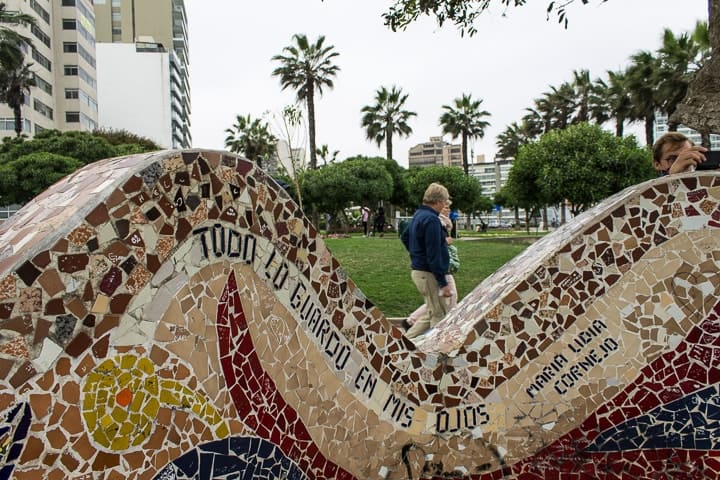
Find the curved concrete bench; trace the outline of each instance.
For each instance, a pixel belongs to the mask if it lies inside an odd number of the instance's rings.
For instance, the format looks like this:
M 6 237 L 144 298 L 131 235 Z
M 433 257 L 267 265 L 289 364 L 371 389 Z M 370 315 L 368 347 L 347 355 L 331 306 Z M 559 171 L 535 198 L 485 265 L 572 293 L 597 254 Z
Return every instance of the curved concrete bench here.
M 416 345 L 406 339 L 356 287 L 285 191 L 249 162 L 225 152 L 168 151 L 101 161 L 71 175 L 29 203 L 0 230 L 0 478 L 208 479 L 213 478 L 401 478 L 462 477 L 482 479 L 652 478 L 661 473 L 677 479 L 720 476 L 718 448 L 720 408 L 718 265 L 720 261 L 720 174 L 706 173 L 659 179 L 625 190 L 541 240 L 481 284 Z

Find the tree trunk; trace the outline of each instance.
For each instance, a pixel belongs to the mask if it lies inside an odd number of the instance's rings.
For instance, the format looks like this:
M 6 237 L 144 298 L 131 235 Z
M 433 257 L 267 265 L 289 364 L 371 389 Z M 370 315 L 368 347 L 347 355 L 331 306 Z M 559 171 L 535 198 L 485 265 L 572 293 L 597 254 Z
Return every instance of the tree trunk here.
M 392 132 L 390 128 L 389 127 L 386 131 L 386 139 L 385 137 L 386 145 L 386 157 L 388 160 L 392 160 Z
M 313 170 L 317 168 L 316 144 L 315 123 L 314 87 L 313 83 L 309 83 L 308 88 L 307 104 L 308 116 L 309 136 L 310 158 L 309 167 Z
M 654 113 L 647 116 L 645 120 L 645 131 L 646 143 L 648 146 L 652 146 L 654 142 L 654 125 L 655 117 Z
M 466 176 L 469 175 L 469 164 L 467 156 L 467 133 L 463 132 L 462 135 L 462 146 L 461 144 L 462 152 L 462 160 L 463 164 L 464 172 Z
M 17 137 L 20 137 L 22 133 L 22 126 L 23 128 L 22 122 L 21 109 L 20 105 L 16 105 L 18 106 L 13 107 L 14 119 L 14 127 Z
M 702 134 L 720 133 L 720 76 L 720 0 L 708 0 L 708 24 L 711 55 L 707 62 L 698 70 L 688 89 L 688 93 L 671 118 L 672 121 L 685 125 L 698 131 Z
M 625 119 L 617 117 L 619 118 L 616 118 L 616 126 L 615 130 L 616 132 L 616 136 L 621 138 L 624 134 L 624 120 Z

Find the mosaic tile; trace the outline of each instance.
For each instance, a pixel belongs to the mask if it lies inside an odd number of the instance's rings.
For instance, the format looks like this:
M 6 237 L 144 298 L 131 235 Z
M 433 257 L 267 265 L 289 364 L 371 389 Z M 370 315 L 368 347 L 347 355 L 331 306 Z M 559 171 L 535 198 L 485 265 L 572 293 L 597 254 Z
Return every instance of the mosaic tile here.
M 579 479 L 582 474 L 609 480 L 619 470 L 644 479 L 666 472 L 671 454 L 676 478 L 719 475 L 716 410 L 720 372 L 717 367 L 718 289 L 720 175 L 707 173 L 660 179 L 620 192 L 533 245 L 469 294 L 437 327 L 413 344 L 395 329 L 352 282 L 289 197 L 266 174 L 244 159 L 218 152 L 185 151 L 138 155 L 98 162 L 47 191 L 0 229 L 0 376 L 13 391 L 0 404 L 0 479 L 15 473 L 56 478 L 97 474 L 110 478 L 233 478 L 251 471 L 259 478 L 544 478 Z M 34 433 L 4 438 L 20 422 Z M 29 397 L 33 410 L 21 410 Z

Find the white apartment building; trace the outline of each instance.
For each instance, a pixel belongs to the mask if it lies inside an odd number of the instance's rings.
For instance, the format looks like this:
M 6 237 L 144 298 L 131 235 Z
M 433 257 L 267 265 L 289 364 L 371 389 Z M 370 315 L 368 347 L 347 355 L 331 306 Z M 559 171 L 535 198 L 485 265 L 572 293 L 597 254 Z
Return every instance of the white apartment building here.
M 35 17 L 37 25 L 33 27 L 17 27 L 19 32 L 32 40 L 34 46 L 26 48 L 26 62 L 31 63 L 37 85 L 31 88 L 22 109 L 23 133 L 31 137 L 36 133 L 45 129 L 72 130 L 92 130 L 97 128 L 98 113 L 95 40 L 95 20 L 91 0 L 6 0 L 6 9 L 12 11 L 20 11 Z M 6 104 L 0 104 L 0 137 L 15 136 L 13 111 Z
M 190 98 L 187 18 L 183 0 L 95 0 L 94 5 L 97 27 L 97 36 L 99 56 L 110 55 L 99 60 L 98 75 L 103 83 L 100 87 L 100 127 L 123 129 L 151 138 L 164 147 L 173 148 L 189 148 L 192 144 L 190 129 Z M 112 82 L 121 89 L 115 91 L 106 82 Z
M 668 131 L 668 118 L 666 114 L 656 113 L 654 128 L 654 137 L 656 140 L 661 136 Z M 683 125 L 680 125 L 677 129 L 678 132 L 683 134 L 696 144 L 701 144 L 701 137 L 698 132 Z M 720 135 L 714 134 L 710 134 L 711 150 L 716 150 L 720 149 Z
M 98 81 L 99 121 L 100 127 L 126 130 L 146 137 L 165 148 L 186 148 L 181 129 L 183 113 L 180 107 L 181 101 L 177 94 L 181 83 L 177 56 L 172 50 L 168 51 L 161 45 L 151 42 L 141 43 L 98 43 Z

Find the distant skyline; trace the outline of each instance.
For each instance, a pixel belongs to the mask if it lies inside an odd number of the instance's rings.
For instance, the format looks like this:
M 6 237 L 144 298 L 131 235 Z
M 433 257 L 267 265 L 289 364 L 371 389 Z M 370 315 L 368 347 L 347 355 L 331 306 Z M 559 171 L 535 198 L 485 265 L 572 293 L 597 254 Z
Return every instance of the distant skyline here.
M 514 121 L 519 121 L 533 101 L 549 88 L 571 80 L 573 70 L 588 69 L 593 79 L 628 66 L 630 55 L 642 50 L 654 51 L 660 47 L 663 28 L 669 28 L 676 34 L 693 30 L 697 21 L 707 21 L 707 0 L 623 0 L 595 1 L 583 6 L 579 1 L 569 8 L 569 24 L 566 30 L 552 17 L 546 22 L 546 0 L 535 0 L 525 7 L 490 10 L 477 21 L 478 34 L 463 38 L 452 24 L 440 28 L 429 17 L 412 25 L 405 31 L 393 32 L 383 25 L 381 15 L 392 2 L 379 0 L 352 2 L 340 0 L 268 0 L 258 2 L 231 0 L 187 1 L 189 32 L 193 146 L 200 148 L 224 149 L 225 129 L 231 127 L 237 115 L 260 117 L 267 111 L 276 113 L 295 100 L 295 91 L 281 91 L 279 80 L 270 74 L 277 65 L 270 57 L 282 52 L 294 33 L 305 33 L 312 41 L 322 34 L 340 55 L 335 59 L 340 68 L 333 88 L 316 97 L 317 144 L 340 151 L 339 160 L 355 155 L 384 156 L 384 147 L 367 140 L 360 124 L 362 107 L 372 103 L 378 87 L 396 85 L 409 95 L 405 107 L 418 115 L 409 122 L 414 131 L 409 138 L 393 137 L 393 152 L 399 164 L 407 168 L 407 149 L 442 133 L 438 120 L 445 106 L 464 93 L 483 100 L 481 107 L 492 114 L 485 138 L 472 143 L 473 153 L 492 161 L 496 152 L 495 137 Z M 640 143 L 644 143 L 639 123 L 625 129 L 638 135 Z M 459 144 L 447 134 L 444 140 Z

